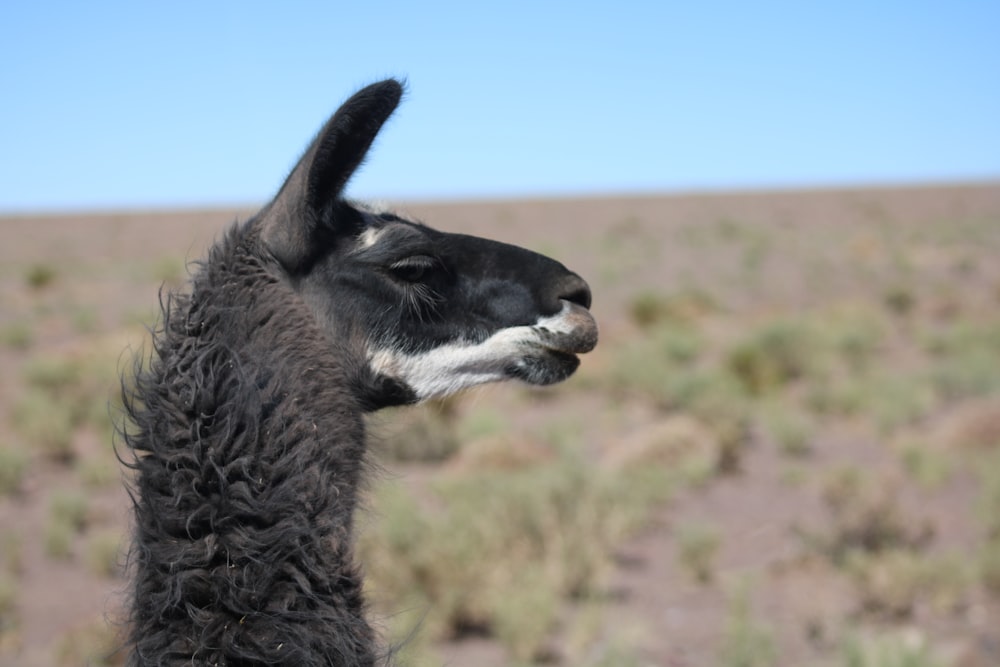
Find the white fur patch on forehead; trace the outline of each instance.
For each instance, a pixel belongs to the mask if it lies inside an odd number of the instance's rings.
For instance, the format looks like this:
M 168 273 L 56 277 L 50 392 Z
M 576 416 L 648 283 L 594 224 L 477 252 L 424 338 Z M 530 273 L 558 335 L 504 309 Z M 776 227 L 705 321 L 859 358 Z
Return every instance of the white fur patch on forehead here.
M 540 318 L 534 325 L 510 327 L 497 331 L 484 341 L 476 343 L 461 341 L 453 342 L 423 352 L 410 354 L 391 349 L 372 350 L 368 356 L 370 367 L 377 373 L 400 381 L 413 390 L 419 400 L 449 395 L 472 386 L 509 379 L 512 375 L 511 370 L 524 367 L 528 356 L 542 354 L 545 350 L 572 353 L 589 351 L 596 342 L 596 326 L 586 310 L 565 302 L 562 310 L 554 315 Z
M 358 237 L 358 249 L 365 249 L 373 247 L 377 243 L 380 236 L 384 233 L 385 229 L 384 227 L 379 228 L 367 227 Z

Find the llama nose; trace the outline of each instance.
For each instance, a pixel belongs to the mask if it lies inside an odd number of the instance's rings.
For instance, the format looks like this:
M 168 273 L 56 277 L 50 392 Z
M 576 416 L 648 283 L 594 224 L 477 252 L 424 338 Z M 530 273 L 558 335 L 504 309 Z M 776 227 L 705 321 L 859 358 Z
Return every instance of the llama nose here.
M 592 297 L 590 289 L 587 283 L 576 274 L 569 274 L 561 283 L 557 292 L 559 299 L 574 303 L 588 309 L 590 308 Z

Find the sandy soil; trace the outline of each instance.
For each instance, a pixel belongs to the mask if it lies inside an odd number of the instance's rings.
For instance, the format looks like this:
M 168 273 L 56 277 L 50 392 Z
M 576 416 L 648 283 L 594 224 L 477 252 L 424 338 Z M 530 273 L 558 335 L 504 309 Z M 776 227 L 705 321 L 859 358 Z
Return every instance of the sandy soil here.
M 867 294 L 883 269 L 873 260 L 870 274 L 847 268 L 845 258 L 892 253 L 891 238 L 874 228 L 946 225 L 952 220 L 991 219 L 1000 226 L 1000 184 L 963 186 L 519 201 L 406 204 L 398 208 L 441 229 L 482 235 L 534 248 L 558 258 L 591 281 L 603 345 L 584 364 L 609 364 L 613 346 L 638 334 L 627 313 L 631 298 L 644 289 L 669 291 L 680 286 L 710 286 L 719 300 L 750 323 L 775 312 L 787 312 Z M 0 346 L 0 438 L 28 447 L 30 462 L 18 492 L 0 498 L 0 531 L 16 553 L 14 620 L 0 626 L 0 665 L 75 664 L 65 643 L 107 619 L 117 623 L 126 585 L 120 574 L 105 577 L 87 566 L 87 532 L 98 529 L 127 532 L 129 501 L 119 483 L 89 485 L 76 469 L 31 451 L 14 425 L 14 407 L 25 390 L 21 371 L 30 359 L 72 351 L 99 338 L 109 345 L 139 345 L 137 329 L 122 323 L 152 311 L 161 279 L 176 280 L 169 261 L 196 257 L 234 218 L 247 219 L 249 211 L 146 212 L 0 218 L 0 328 L 28 322 L 32 333 L 30 346 Z M 845 575 L 803 552 L 797 529 L 828 522 L 816 476 L 789 485 L 789 461 L 764 438 L 757 437 L 743 451 L 741 471 L 680 494 L 616 554 L 617 566 L 609 582 L 604 634 L 631 642 L 644 664 L 678 667 L 714 664 L 725 631 L 734 585 L 751 575 L 753 614 L 774 633 L 779 665 L 837 664 L 837 637 L 845 618 L 858 617 L 857 597 Z M 974 511 L 977 490 L 971 471 L 960 471 L 928 493 L 905 481 L 898 458 L 871 434 L 846 421 L 818 437 L 805 467 L 820 471 L 850 464 L 898 481 L 903 509 L 934 524 L 934 549 L 953 554 L 974 549 L 980 539 Z M 923 605 L 906 619 L 862 620 L 866 627 L 916 632 L 933 643 L 948 660 L 968 667 L 1000 664 L 1000 601 L 976 590 L 954 611 Z M 678 245 L 677 239 L 720 224 L 721 220 L 814 244 L 824 261 L 811 281 L 772 250 L 747 285 L 738 267 L 747 261 L 745 251 L 733 246 Z M 77 488 L 89 498 L 86 533 L 76 538 L 70 558 L 54 558 L 46 551 L 44 533 L 52 491 Z M 695 583 L 677 563 L 676 527 L 708 521 L 724 534 L 713 586 Z M 999 307 L 1000 263 L 995 257 L 976 257 L 976 272 L 952 280 L 966 308 Z M 611 426 L 589 429 L 580 446 L 597 449 L 654 425 L 663 415 L 642 406 L 620 408 Z M 556 403 L 542 402 L 510 419 L 534 420 L 554 405 L 568 417 L 598 414 L 610 400 L 598 389 L 573 388 L 572 379 Z M 439 648 L 446 664 L 503 665 L 508 659 L 489 638 L 467 637 Z M 913 252 L 919 277 L 950 275 L 932 241 Z M 111 455 L 98 434 L 84 429 L 72 442 L 79 459 Z M 52 286 L 35 289 L 25 285 L 25 273 L 41 263 L 56 270 Z M 476 396 L 477 405 L 492 400 L 501 409 L 516 399 L 504 388 Z

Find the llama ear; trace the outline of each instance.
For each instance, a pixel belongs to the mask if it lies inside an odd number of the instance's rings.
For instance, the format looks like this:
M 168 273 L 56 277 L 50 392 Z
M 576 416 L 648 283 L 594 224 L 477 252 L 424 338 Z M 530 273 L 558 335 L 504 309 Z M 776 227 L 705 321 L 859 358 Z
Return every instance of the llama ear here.
M 305 263 L 316 252 L 313 246 L 321 227 L 336 224 L 334 213 L 345 185 L 363 160 L 379 130 L 398 105 L 403 92 L 402 83 L 389 79 L 362 89 L 345 102 L 326 123 L 285 182 L 275 199 L 261 212 L 262 240 L 275 257 L 287 268 L 292 269 Z

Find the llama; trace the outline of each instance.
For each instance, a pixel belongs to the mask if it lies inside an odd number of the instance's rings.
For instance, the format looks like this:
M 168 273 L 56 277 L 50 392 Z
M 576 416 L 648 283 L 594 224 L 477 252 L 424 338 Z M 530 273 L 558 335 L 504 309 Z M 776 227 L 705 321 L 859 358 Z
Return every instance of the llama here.
M 189 289 L 161 297 L 162 323 L 154 333 L 151 359 L 139 361 L 135 380 L 122 386 L 130 426 L 122 431 L 135 477 L 132 487 L 135 529 L 130 557 L 132 574 L 128 646 L 130 665 L 372 665 L 387 658 L 365 616 L 361 572 L 352 554 L 352 520 L 365 467 L 364 414 L 387 406 L 410 404 L 486 382 L 514 379 L 538 386 L 569 378 L 598 340 L 587 283 L 558 262 L 519 247 L 439 230 L 344 200 L 343 189 L 402 96 L 401 84 L 391 79 L 359 90 L 328 120 L 271 202 L 245 223 L 233 225 L 211 249 L 191 277 Z

